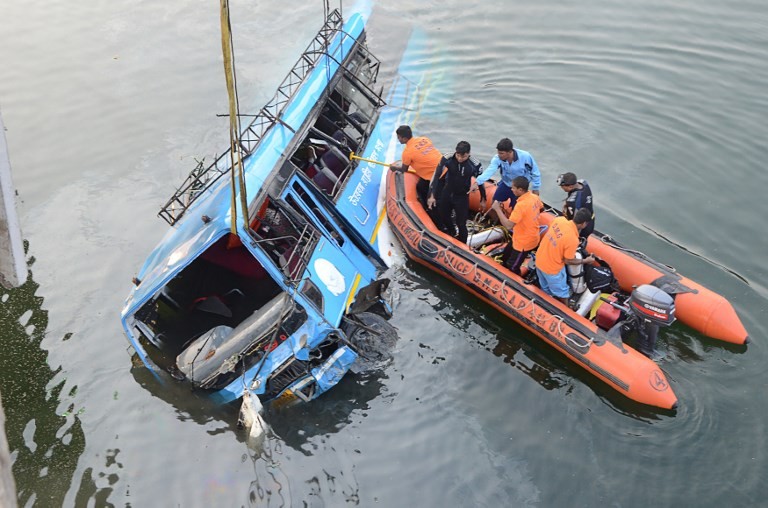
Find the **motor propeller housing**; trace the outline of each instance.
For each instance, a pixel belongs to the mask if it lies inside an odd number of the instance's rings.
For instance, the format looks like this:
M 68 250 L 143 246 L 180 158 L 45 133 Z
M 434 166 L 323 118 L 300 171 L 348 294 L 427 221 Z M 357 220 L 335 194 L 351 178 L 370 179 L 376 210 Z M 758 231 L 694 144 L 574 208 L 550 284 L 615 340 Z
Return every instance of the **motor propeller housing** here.
M 670 326 L 675 320 L 675 306 L 674 299 L 668 294 L 661 289 L 647 284 L 639 286 L 633 290 L 628 301 L 629 308 L 638 317 L 642 319 L 648 320 L 660 326 Z

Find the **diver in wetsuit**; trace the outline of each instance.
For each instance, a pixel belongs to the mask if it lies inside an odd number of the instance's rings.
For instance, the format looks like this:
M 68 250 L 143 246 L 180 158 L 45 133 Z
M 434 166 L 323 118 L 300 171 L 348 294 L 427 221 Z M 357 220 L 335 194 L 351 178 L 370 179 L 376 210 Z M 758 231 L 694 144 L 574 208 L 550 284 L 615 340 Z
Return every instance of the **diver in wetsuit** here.
M 479 161 L 470 155 L 471 145 L 466 141 L 459 141 L 453 154 L 445 154 L 440 161 L 432 177 L 429 189 L 429 196 L 427 202 L 429 208 L 433 208 L 437 204 L 442 223 L 447 229 L 447 233 L 453 235 L 456 226 L 458 229 L 458 240 L 463 243 L 467 242 L 468 232 L 466 222 L 468 217 L 470 188 L 473 177 L 477 177 L 482 172 L 482 166 Z M 480 206 L 484 209 L 486 201 L 485 188 L 479 187 L 481 198 Z M 438 201 L 435 196 L 441 177 L 444 182 Z M 452 216 L 452 212 L 455 212 L 455 227 Z
M 583 229 L 579 231 L 579 237 L 586 239 L 593 232 L 595 223 L 595 214 L 593 208 L 593 198 L 590 186 L 585 179 L 578 180 L 575 174 L 571 172 L 567 172 L 558 176 L 557 183 L 567 194 L 563 209 L 563 215 L 569 220 L 574 217 L 576 210 L 582 208 L 586 208 L 591 213 L 591 217 L 587 224 Z

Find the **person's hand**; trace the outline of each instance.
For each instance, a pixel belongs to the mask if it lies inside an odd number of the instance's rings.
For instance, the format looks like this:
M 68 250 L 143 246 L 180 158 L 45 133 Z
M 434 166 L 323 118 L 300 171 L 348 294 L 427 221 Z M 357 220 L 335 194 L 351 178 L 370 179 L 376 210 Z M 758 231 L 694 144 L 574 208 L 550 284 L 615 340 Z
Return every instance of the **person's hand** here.
M 594 256 L 590 254 L 590 255 L 586 257 L 583 261 L 583 264 L 590 264 L 594 262 L 595 261 L 595 257 Z
M 501 209 L 499 201 L 495 201 L 495 199 L 492 203 L 491 208 L 492 209 L 496 211 L 501 212 Z
M 434 196 L 430 196 L 427 201 L 427 205 L 429 209 L 435 208 L 434 207 L 436 203 L 436 200 Z
M 473 181 L 470 186 L 469 193 L 473 192 L 479 189 L 478 185 L 476 181 Z
M 402 161 L 397 161 L 389 165 L 389 169 L 396 172 L 402 169 Z
M 540 195 L 540 191 L 538 190 L 532 190 L 531 192 L 536 195 Z

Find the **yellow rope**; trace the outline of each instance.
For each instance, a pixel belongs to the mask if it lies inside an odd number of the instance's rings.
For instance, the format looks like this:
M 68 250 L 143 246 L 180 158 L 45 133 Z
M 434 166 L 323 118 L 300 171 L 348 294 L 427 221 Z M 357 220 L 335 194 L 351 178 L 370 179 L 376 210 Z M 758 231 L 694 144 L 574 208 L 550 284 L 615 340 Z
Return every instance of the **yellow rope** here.
M 220 16 L 221 28 L 221 38 L 223 59 L 228 96 L 229 108 L 229 128 L 231 172 L 231 189 L 232 193 L 231 202 L 232 211 L 231 224 L 231 232 L 236 236 L 237 204 L 235 195 L 239 184 L 241 204 L 245 229 L 249 226 L 247 201 L 242 160 L 241 146 L 239 142 L 239 125 L 238 102 L 236 89 L 230 18 L 228 0 L 220 0 L 221 12 Z

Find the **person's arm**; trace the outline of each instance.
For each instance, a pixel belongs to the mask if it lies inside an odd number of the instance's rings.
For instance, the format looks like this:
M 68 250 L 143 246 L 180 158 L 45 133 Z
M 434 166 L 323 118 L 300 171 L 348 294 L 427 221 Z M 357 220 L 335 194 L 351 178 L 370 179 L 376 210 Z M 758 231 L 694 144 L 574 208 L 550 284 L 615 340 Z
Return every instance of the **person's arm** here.
M 496 213 L 500 223 L 507 229 L 511 231 L 514 227 L 516 223 L 507 218 L 500 205 L 499 201 L 494 201 L 491 207 Z
M 594 256 L 590 254 L 586 258 L 580 259 L 576 259 L 576 254 L 579 244 L 579 239 L 577 235 L 576 237 L 566 237 L 562 240 L 567 242 L 566 248 L 564 250 L 564 263 L 568 265 L 580 265 L 589 264 L 595 261 Z
M 474 182 L 469 190 L 473 191 L 480 187 L 484 183 L 492 177 L 498 169 L 499 164 L 499 160 L 498 155 L 494 155 L 490 162 L 488 167 L 477 177 L 475 182 Z
M 577 259 L 575 256 L 579 241 L 578 238 L 575 241 L 572 251 L 571 257 L 566 257 L 563 262 L 568 265 L 582 265 L 589 264 L 595 261 L 595 257 L 590 254 L 585 258 L 581 259 Z
M 583 192 L 584 205 L 582 205 L 592 212 L 592 219 L 595 215 L 594 212 L 593 201 L 593 197 L 591 192 L 591 188 L 588 183 L 583 186 L 582 194 Z
M 399 172 L 403 172 L 403 173 L 407 172 L 410 166 L 402 161 L 397 161 L 389 165 L 389 169 L 392 171 Z
M 589 264 L 595 261 L 594 256 L 590 254 L 588 257 L 582 259 L 572 258 L 565 258 L 564 263 L 568 265 L 580 265 Z
M 483 173 L 483 169 L 482 164 L 475 160 L 476 164 L 474 168 L 474 172 L 475 182 L 470 183 L 470 193 L 473 192 L 473 185 L 477 183 L 477 178 Z M 485 209 L 486 205 L 486 193 L 483 183 L 476 187 L 479 189 L 481 198 L 480 201 L 480 208 L 482 212 Z
M 533 156 L 529 154 L 530 158 L 531 172 L 531 189 L 535 195 L 540 195 L 541 180 L 541 176 L 539 168 Z
M 568 194 L 563 204 L 562 214 L 568 219 L 570 220 L 573 218 L 573 214 L 575 210 L 571 205 L 572 203 L 573 202 L 569 201 L 571 197 L 571 194 Z
M 476 180 L 476 184 L 479 186 L 489 180 L 495 174 L 498 169 L 499 165 L 499 159 L 498 155 L 494 155 L 491 160 L 487 168 L 483 171 L 479 175 Z
M 435 195 L 438 183 L 443 171 L 443 168 L 446 166 L 447 162 L 446 158 L 443 156 L 437 166 L 435 170 L 429 185 L 427 204 L 428 208 L 433 208 L 436 202 Z
M 390 170 L 403 173 L 407 172 L 412 162 L 412 157 L 411 152 L 406 145 L 406 147 L 403 151 L 401 160 L 389 165 Z
M 483 211 L 486 207 L 487 202 L 486 197 L 486 193 L 484 185 L 482 185 L 478 187 L 478 188 L 480 192 L 481 199 L 480 200 L 480 210 Z

